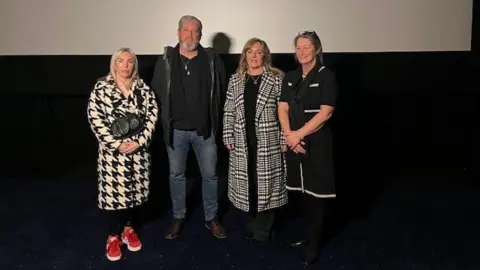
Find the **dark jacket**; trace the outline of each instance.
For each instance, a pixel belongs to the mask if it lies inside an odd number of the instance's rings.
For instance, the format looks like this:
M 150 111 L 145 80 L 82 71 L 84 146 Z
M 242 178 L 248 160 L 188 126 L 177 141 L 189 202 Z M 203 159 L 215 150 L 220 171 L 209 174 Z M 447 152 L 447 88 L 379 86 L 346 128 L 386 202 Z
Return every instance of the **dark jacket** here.
M 172 91 L 171 86 L 171 71 L 172 55 L 174 52 L 175 48 L 171 46 L 167 46 L 164 50 L 164 54 L 159 56 L 155 68 L 151 85 L 159 100 L 161 112 L 161 120 L 164 140 L 167 145 L 171 147 L 173 135 L 171 121 L 171 103 L 170 92 Z M 208 56 L 210 64 L 209 63 L 212 80 L 210 92 L 210 116 L 212 130 L 217 139 L 222 137 L 219 133 L 222 128 L 220 127 L 223 107 L 223 103 L 227 87 L 226 73 L 223 62 L 219 56 L 213 52 L 212 48 L 204 48 Z

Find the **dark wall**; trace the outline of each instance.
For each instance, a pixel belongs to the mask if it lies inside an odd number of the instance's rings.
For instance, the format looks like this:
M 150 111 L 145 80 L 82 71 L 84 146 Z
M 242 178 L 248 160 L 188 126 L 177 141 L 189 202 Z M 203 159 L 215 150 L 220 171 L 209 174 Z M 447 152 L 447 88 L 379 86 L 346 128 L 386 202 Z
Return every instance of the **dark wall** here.
M 478 123 L 476 107 L 478 85 L 470 85 L 475 75 L 472 70 L 472 52 L 405 52 L 401 53 L 346 53 L 326 54 L 325 62 L 337 75 L 341 93 L 338 107 L 334 117 L 339 173 L 348 178 L 379 177 L 411 172 L 446 173 L 461 173 L 464 167 L 472 163 L 474 140 L 472 130 Z M 0 167 L 2 174 L 19 177 L 33 174 L 53 178 L 81 165 L 95 169 L 96 143 L 89 129 L 86 118 L 86 102 L 95 80 L 108 72 L 109 56 L 0 56 L 0 72 L 2 80 L 0 106 L 2 114 L 3 152 Z M 151 78 L 156 56 L 142 54 L 139 58 L 141 75 L 148 82 Z M 293 57 L 287 54 L 276 54 L 273 62 L 285 71 L 295 68 Z M 239 55 L 223 54 L 223 58 L 229 73 L 234 71 Z
M 340 100 L 333 120 L 335 124 L 335 145 L 339 178 L 349 180 L 342 183 L 355 183 L 358 187 L 365 183 L 364 176 L 371 181 L 382 181 L 391 176 L 413 173 L 446 174 L 462 174 L 465 167 L 470 173 L 478 175 L 477 165 L 480 161 L 478 98 L 478 73 L 480 45 L 480 6 L 477 1 L 473 1 L 472 52 L 410 52 L 388 53 L 345 53 L 325 54 L 326 64 L 336 73 L 340 87 Z M 2 82 L 0 104 L 2 119 L 2 156 L 0 166 L 0 176 L 6 175 L 19 178 L 33 175 L 54 179 L 75 168 L 95 169 L 96 143 L 89 129 L 86 118 L 86 101 L 96 79 L 108 72 L 109 56 L 83 56 L 0 56 L 0 78 Z M 219 33 L 213 40 L 214 47 L 221 53 L 229 74 L 234 71 L 240 55 L 228 54 L 230 42 L 228 35 Z M 139 55 L 140 75 L 148 82 L 151 78 L 156 57 L 151 55 Z M 295 68 L 295 62 L 291 54 L 275 54 L 274 63 L 285 71 Z M 157 160 L 162 160 L 161 140 L 156 140 L 155 145 Z M 355 190 L 355 185 L 346 185 L 350 189 Z

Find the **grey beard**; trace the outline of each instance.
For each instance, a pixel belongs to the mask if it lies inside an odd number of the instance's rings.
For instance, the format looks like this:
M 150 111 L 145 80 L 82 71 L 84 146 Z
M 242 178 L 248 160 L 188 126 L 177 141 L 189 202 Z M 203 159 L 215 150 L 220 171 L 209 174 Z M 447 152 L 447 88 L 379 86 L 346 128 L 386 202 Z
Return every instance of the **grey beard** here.
M 184 42 L 180 42 L 180 46 L 184 49 L 188 51 L 194 51 L 198 46 L 198 44 L 193 44 L 190 46 L 186 45 Z

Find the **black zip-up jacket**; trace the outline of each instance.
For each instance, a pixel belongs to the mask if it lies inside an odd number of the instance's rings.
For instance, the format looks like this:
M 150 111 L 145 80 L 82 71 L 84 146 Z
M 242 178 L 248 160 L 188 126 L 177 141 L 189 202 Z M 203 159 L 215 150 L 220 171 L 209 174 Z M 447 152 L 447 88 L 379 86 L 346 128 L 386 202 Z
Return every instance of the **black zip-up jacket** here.
M 167 146 L 172 146 L 172 137 L 173 139 L 171 112 L 171 100 L 170 96 L 171 88 L 171 67 L 172 55 L 174 52 L 175 48 L 171 46 L 166 46 L 164 49 L 164 54 L 160 55 L 156 63 L 151 86 L 155 92 L 159 101 L 161 112 L 160 118 L 162 123 L 163 137 Z M 208 56 L 211 75 L 212 80 L 210 92 L 210 107 L 211 127 L 217 139 L 221 138 L 220 131 L 223 129 L 220 127 L 223 108 L 223 103 L 227 87 L 227 82 L 226 73 L 223 61 L 216 53 L 214 53 L 212 48 L 204 48 Z

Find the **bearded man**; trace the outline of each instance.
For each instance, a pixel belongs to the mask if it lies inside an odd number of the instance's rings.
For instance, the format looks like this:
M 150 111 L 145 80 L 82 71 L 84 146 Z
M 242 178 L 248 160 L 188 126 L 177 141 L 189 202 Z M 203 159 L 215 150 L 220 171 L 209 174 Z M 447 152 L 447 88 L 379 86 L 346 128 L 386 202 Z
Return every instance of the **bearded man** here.
M 157 61 L 151 86 L 155 91 L 159 99 L 161 107 L 161 122 L 169 160 L 169 181 L 172 204 L 173 221 L 166 235 L 166 239 L 174 239 L 179 236 L 185 220 L 186 210 L 186 166 L 187 156 L 191 146 L 194 150 L 202 178 L 202 191 L 205 226 L 216 238 L 226 238 L 226 233 L 218 218 L 218 189 L 217 162 L 217 139 L 221 130 L 220 121 L 223 97 L 227 87 L 226 73 L 222 59 L 209 48 L 205 48 L 200 45 L 202 34 L 202 22 L 194 16 L 186 15 L 179 20 L 177 33 L 179 41 L 175 47 L 169 46 L 165 47 L 164 52 Z

